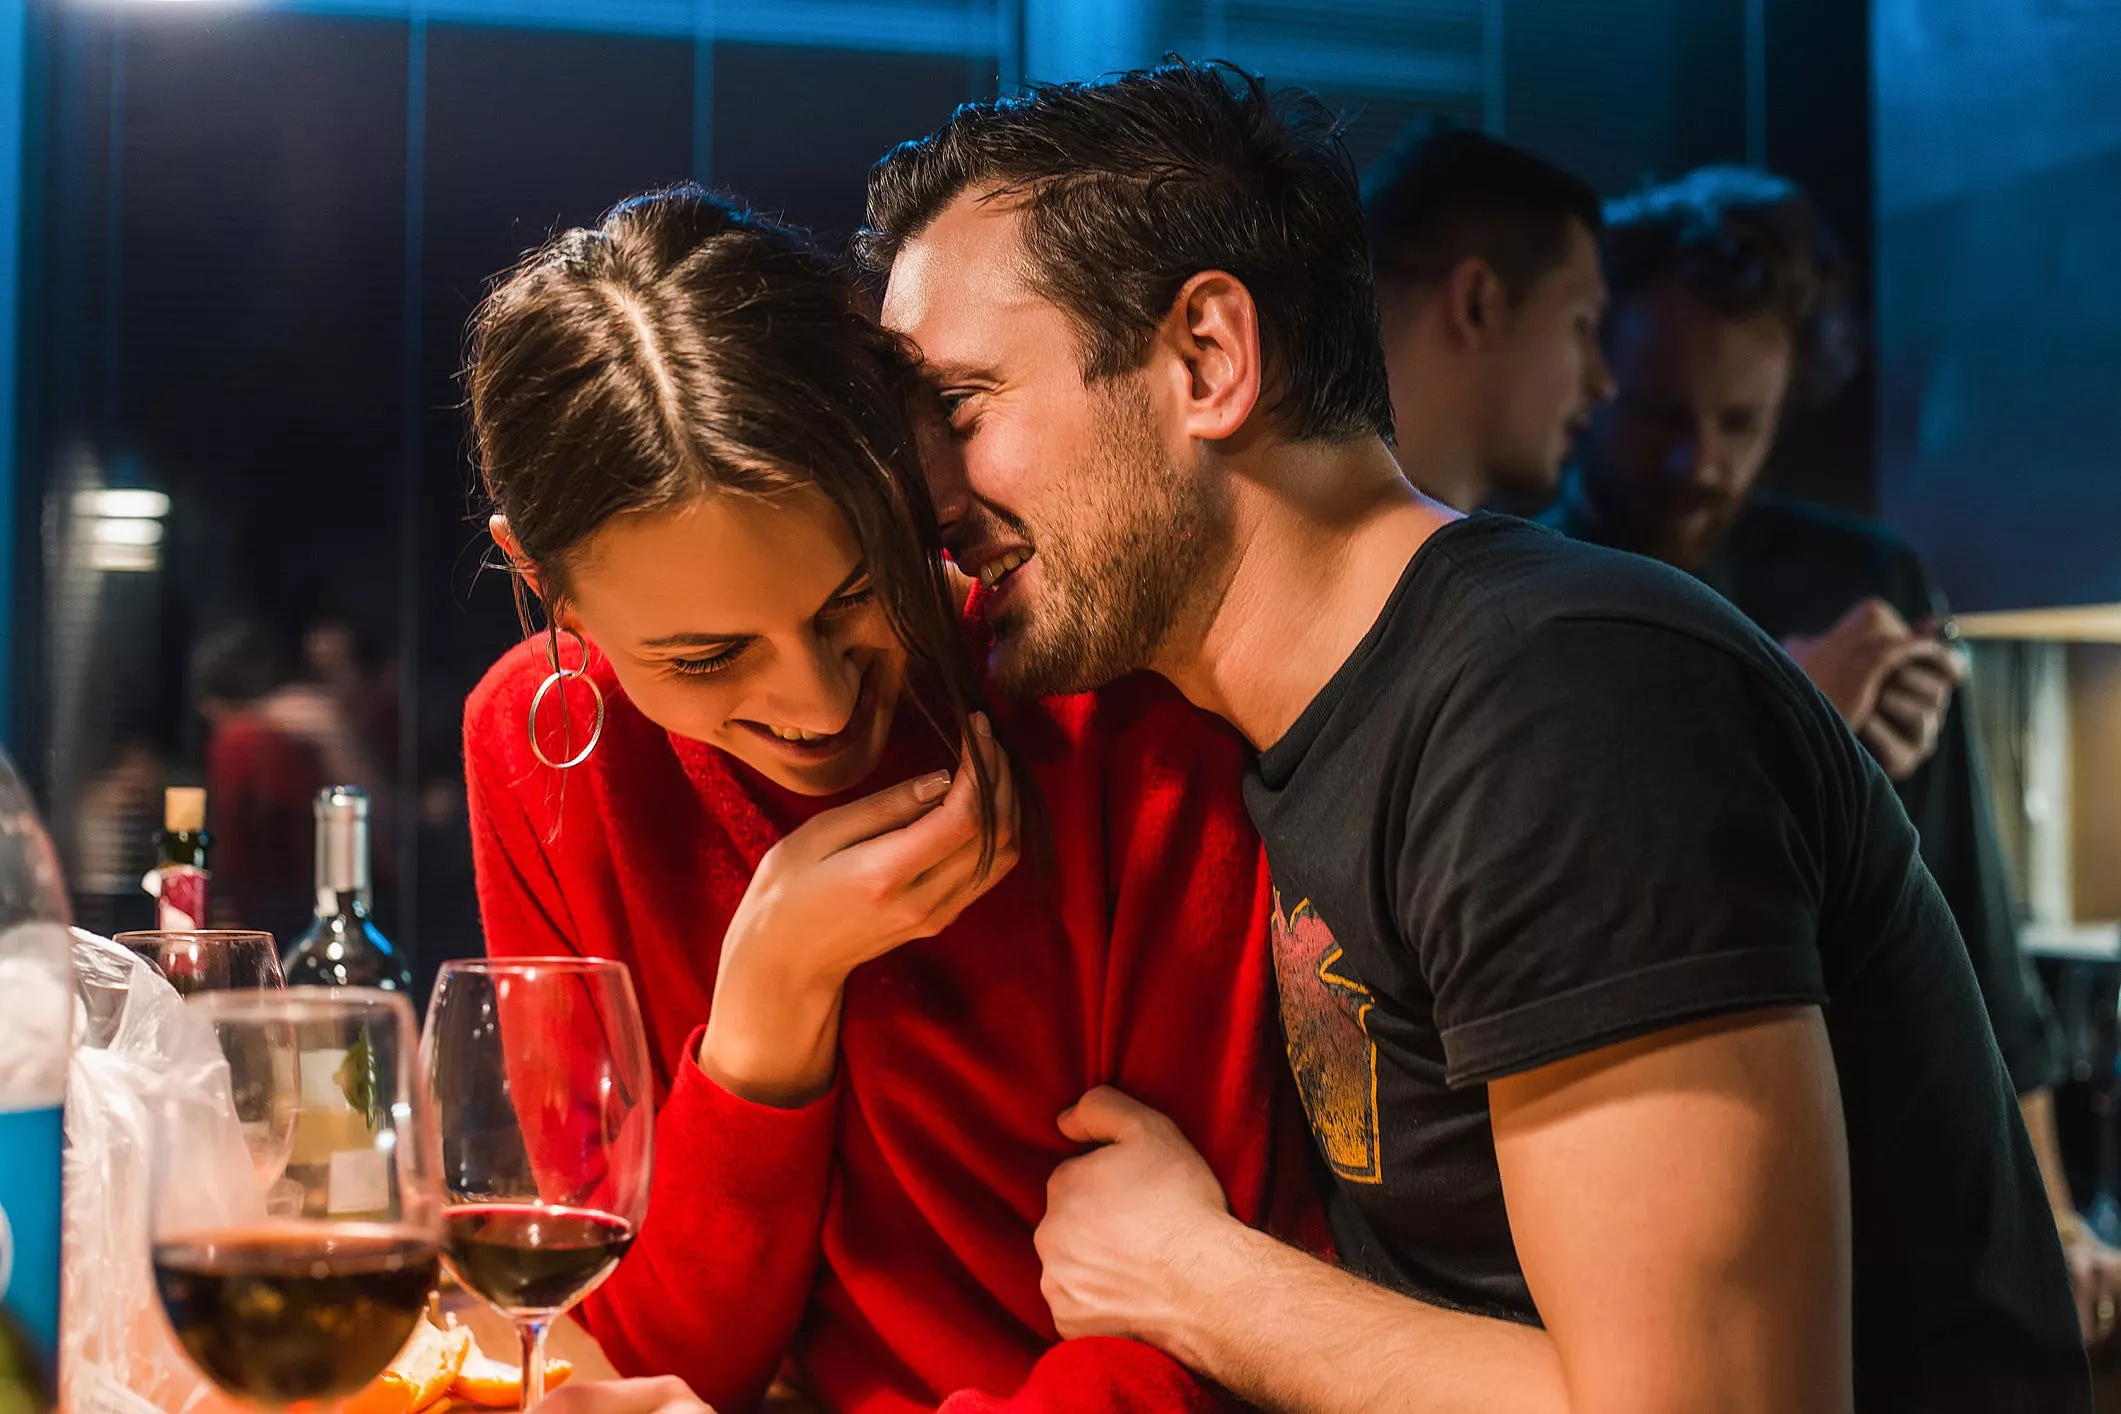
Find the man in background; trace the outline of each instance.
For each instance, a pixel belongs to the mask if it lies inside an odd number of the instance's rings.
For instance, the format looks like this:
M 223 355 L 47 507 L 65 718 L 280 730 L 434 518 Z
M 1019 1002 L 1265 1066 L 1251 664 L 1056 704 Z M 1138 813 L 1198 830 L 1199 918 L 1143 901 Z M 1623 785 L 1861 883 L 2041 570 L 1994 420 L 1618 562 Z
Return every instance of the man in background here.
M 1372 248 L 1399 460 L 1411 480 L 1428 495 L 1464 512 L 1498 500 L 1508 507 L 1535 510 L 1552 499 L 1573 437 L 1614 390 L 1598 338 L 1606 295 L 1599 264 L 1600 200 L 1590 185 L 1542 157 L 1475 131 L 1438 123 L 1413 126 L 1364 180 L 1364 213 Z
M 1753 169 L 1709 168 L 1609 205 L 1605 214 L 1605 266 L 1612 297 L 1604 341 L 1619 392 L 1584 440 L 1580 468 L 1550 519 L 1573 536 L 1647 554 L 1698 576 L 1784 645 L 1885 768 L 1920 836 L 1921 851 L 1963 933 L 1993 1028 L 2022 1105 L 2063 1238 L 2087 1341 L 2103 1341 L 2114 1332 L 2121 1256 L 2091 1235 L 2073 1209 L 2056 1138 L 2050 1087 L 2060 1078 L 2062 1040 L 2043 991 L 2018 948 L 2016 913 L 1973 723 L 1956 692 L 1964 669 L 1942 635 L 1944 601 L 1914 551 L 1873 522 L 1759 492 L 1757 484 L 1789 402 L 1831 396 L 1854 370 L 1857 348 L 1849 263 L 1808 198 L 1789 181 Z

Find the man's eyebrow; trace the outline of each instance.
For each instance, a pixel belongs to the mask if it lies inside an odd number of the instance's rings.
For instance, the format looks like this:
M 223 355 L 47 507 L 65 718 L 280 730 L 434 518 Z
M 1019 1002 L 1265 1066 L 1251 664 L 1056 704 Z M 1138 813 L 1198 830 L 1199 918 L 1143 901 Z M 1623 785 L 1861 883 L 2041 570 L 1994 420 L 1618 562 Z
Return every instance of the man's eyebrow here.
M 990 366 L 948 361 L 924 360 L 919 369 L 920 380 L 930 388 L 939 388 L 963 383 L 996 382 L 997 372 Z
M 719 647 L 746 641 L 757 635 L 743 633 L 721 634 L 696 631 L 686 631 L 642 641 L 638 646 L 644 649 Z M 854 586 L 870 574 L 865 561 L 857 561 L 846 577 L 826 596 L 825 604 L 829 604 L 847 595 Z

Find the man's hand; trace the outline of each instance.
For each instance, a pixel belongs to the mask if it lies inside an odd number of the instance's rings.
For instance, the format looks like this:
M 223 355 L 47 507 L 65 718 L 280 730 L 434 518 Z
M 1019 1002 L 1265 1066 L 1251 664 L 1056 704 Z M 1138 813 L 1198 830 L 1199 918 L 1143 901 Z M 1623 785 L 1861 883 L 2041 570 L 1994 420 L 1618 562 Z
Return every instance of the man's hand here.
M 1783 646 L 1869 748 L 1892 780 L 1904 780 L 1934 754 L 1945 713 L 1965 671 L 1959 655 L 1934 636 L 1932 624 L 1911 629 L 1883 599 L 1871 598 L 1858 602 L 1822 637 L 1788 639 Z
M 2058 1214 L 2058 1229 L 2078 1309 L 2081 1333 L 2088 1347 L 2100 1347 L 2113 1339 L 2121 1304 L 2121 1251 L 2107 1245 L 2074 1213 Z
M 552 1393 L 534 1407 L 530 1414 L 714 1414 L 712 1408 L 699 1399 L 682 1379 L 671 1376 L 571 1384 Z
M 1180 1284 L 1172 1276 L 1204 1242 L 1226 1241 L 1236 1224 L 1215 1175 L 1171 1120 L 1114 1089 L 1099 1086 L 1058 1119 L 1062 1134 L 1078 1143 L 1103 1146 L 1058 1166 L 1048 1183 L 1048 1210 L 1034 1237 L 1044 1267 L 1041 1288 L 1063 1338 L 1091 1335 L 1129 1336 L 1171 1349 Z

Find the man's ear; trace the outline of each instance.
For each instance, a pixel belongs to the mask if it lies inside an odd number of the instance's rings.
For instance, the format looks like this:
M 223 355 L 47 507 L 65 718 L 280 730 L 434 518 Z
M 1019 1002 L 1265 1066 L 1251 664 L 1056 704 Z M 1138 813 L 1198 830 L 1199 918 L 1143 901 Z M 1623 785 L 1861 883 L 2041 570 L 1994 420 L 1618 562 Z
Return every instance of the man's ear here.
M 1158 344 L 1175 356 L 1173 390 L 1183 411 L 1182 426 L 1190 437 L 1221 441 L 1237 434 L 1260 404 L 1263 375 L 1257 308 L 1248 289 L 1232 275 L 1218 270 L 1196 274 L 1181 288 L 1158 334 Z
M 1454 266 L 1444 285 L 1442 306 L 1444 328 L 1456 346 L 1475 351 L 1486 348 L 1502 335 L 1511 307 L 1508 293 L 1488 262 L 1477 257 L 1468 257 Z

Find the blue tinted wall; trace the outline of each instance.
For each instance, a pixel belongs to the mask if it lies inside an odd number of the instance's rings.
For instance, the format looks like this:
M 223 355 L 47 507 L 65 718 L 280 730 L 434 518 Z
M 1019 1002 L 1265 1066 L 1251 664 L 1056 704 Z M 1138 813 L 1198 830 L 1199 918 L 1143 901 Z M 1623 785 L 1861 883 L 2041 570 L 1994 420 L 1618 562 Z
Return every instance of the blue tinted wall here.
M 1996 4 L 1991 0 L 1878 0 L 1873 9 L 1876 98 L 1882 509 L 1924 549 L 1960 609 L 2121 601 L 2121 6 L 2081 3 Z

